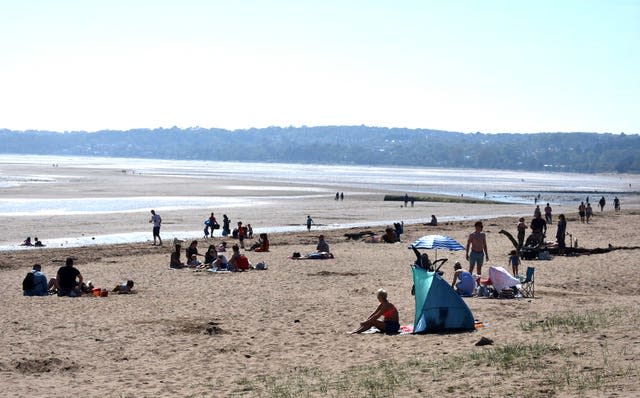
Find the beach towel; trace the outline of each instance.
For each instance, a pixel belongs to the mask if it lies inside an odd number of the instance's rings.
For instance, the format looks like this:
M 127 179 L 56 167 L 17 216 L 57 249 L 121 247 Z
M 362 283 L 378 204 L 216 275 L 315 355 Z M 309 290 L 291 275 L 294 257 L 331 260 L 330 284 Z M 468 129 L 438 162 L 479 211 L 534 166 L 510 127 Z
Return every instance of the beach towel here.
M 400 328 L 399 332 L 395 333 L 386 333 L 384 334 L 393 335 L 405 335 L 412 334 L 413 332 L 413 324 L 410 324 L 406 325 L 401 325 Z M 364 334 L 369 334 L 384 333 L 379 330 L 379 329 L 375 327 L 371 327 L 371 328 L 361 333 Z

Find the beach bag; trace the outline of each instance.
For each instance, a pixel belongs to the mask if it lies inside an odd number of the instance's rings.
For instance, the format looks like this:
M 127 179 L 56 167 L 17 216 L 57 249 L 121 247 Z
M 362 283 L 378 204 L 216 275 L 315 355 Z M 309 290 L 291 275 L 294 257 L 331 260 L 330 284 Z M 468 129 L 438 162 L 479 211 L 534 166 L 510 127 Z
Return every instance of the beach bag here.
M 32 290 L 35 286 L 35 280 L 34 273 L 29 271 L 23 280 L 22 285 L 24 291 L 28 291 Z
M 212 226 L 212 227 L 215 231 L 215 229 L 220 229 L 220 227 L 219 223 L 215 222 L 214 222 Z

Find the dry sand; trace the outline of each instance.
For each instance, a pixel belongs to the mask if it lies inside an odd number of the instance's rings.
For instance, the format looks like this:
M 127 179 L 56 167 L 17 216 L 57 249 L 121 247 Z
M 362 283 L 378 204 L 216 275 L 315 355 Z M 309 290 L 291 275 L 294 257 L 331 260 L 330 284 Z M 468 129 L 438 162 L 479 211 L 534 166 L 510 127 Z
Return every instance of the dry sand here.
M 472 298 L 464 299 L 484 327 L 473 333 L 422 335 L 347 334 L 376 307 L 375 291 L 383 286 L 399 310 L 402 325 L 413 323 L 414 305 L 410 264 L 415 260 L 406 244 L 427 233 L 448 234 L 464 244 L 476 218 L 427 228 L 421 224 L 406 225 L 402 243 L 389 245 L 347 240 L 343 233 L 367 230 L 381 233 L 384 226 L 324 231 L 335 260 L 297 261 L 288 259 L 292 252 L 313 252 L 318 231 L 272 234 L 270 253 L 247 253 L 252 262 L 265 261 L 270 269 L 225 275 L 168 269 L 170 245 L 155 247 L 145 243 L 68 248 L 46 248 L 0 253 L 0 274 L 5 287 L 0 293 L 3 305 L 0 342 L 0 384 L 4 396 L 104 396 L 108 397 L 181 396 L 365 396 L 639 396 L 638 362 L 640 358 L 638 250 L 615 250 L 608 253 L 554 258 L 550 261 L 524 261 L 520 269 L 535 266 L 536 298 L 508 300 Z M 518 214 L 526 209 L 521 206 L 473 206 L 420 203 L 413 209 L 382 201 L 382 194 L 373 192 L 349 197 L 340 203 L 322 198 L 303 203 L 284 200 L 265 209 L 245 209 L 243 216 L 259 226 L 278 216 L 281 224 L 301 223 L 300 214 L 311 213 L 316 219 L 401 220 L 427 218 L 431 213 L 464 216 L 471 214 Z M 20 282 L 33 263 L 41 263 L 46 276 L 53 277 L 61 259 L 73 255 L 85 279 L 107 288 L 129 278 L 136 282 L 136 294 L 96 298 L 22 297 Z M 573 209 L 561 209 L 568 214 L 568 230 L 584 248 L 639 246 L 640 210 L 627 205 L 621 213 L 597 212 L 591 224 L 580 224 Z M 504 229 L 515 232 L 516 217 L 503 217 L 485 220 L 490 258 L 488 265 L 506 266 L 511 243 L 497 231 Z M 63 219 L 55 231 L 68 237 L 95 224 L 89 216 Z M 448 257 L 444 278 L 451 280 L 453 262 L 465 260 L 463 252 L 438 252 L 438 257 Z M 105 227 L 131 222 L 131 216 L 112 216 Z M 3 220 L 6 232 L 20 238 L 24 233 L 23 226 L 11 227 Z M 182 215 L 183 224 L 202 219 L 202 214 Z M 494 340 L 493 346 L 474 346 L 483 336 Z M 200 240 L 200 251 L 221 239 Z M 168 184 L 157 181 L 154 190 L 160 195 Z M 139 219 L 147 229 L 146 214 Z M 556 235 L 552 224 L 549 236 Z

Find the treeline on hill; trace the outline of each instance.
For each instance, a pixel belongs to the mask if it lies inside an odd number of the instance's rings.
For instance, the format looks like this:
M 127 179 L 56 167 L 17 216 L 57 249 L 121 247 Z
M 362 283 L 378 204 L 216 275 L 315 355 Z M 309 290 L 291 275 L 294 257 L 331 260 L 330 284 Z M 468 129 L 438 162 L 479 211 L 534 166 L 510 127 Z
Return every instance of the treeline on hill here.
M 361 126 L 326 126 L 322 127 L 276 127 L 242 130 L 206 129 L 200 128 L 139 129 L 124 131 L 75 132 L 25 131 L 0 130 L 0 153 L 93 156 L 230 161 L 413 166 L 428 167 L 505 169 L 537 171 L 598 172 L 640 173 L 640 135 L 581 133 L 496 134 L 472 134 L 420 129 L 384 128 Z

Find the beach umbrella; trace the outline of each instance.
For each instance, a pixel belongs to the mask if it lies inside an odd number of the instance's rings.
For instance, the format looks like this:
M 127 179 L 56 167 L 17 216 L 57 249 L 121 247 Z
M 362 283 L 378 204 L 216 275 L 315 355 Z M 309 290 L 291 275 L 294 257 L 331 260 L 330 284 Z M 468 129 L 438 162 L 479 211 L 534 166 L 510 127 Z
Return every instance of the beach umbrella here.
M 427 235 L 420 238 L 413 242 L 409 248 L 413 247 L 417 249 L 432 249 L 436 250 L 435 258 L 437 259 L 437 249 L 444 249 L 452 251 L 458 251 L 466 249 L 459 242 L 452 238 L 448 236 L 442 235 Z

